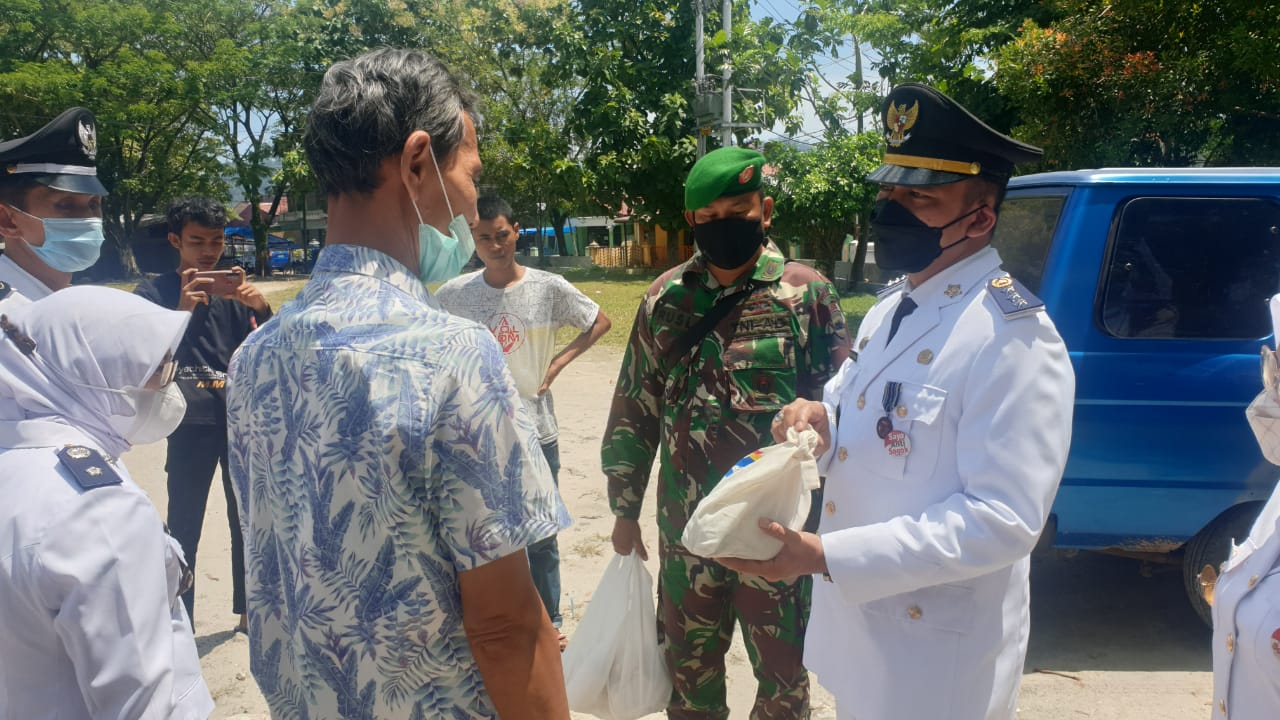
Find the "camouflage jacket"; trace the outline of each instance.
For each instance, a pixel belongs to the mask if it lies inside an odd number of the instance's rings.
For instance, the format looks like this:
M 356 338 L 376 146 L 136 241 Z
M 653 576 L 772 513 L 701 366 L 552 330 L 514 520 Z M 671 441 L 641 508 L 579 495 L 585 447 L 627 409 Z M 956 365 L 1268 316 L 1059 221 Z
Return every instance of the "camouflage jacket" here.
M 801 263 L 785 263 L 780 251 L 770 242 L 749 277 L 759 285 L 697 346 L 680 358 L 667 358 L 667 349 L 723 296 L 736 292 L 748 278 L 729 288 L 721 287 L 707 269 L 701 254 L 662 275 L 651 285 L 639 307 L 618 378 L 602 449 L 602 466 L 608 480 L 609 501 L 615 516 L 638 519 L 654 456 L 660 451 L 659 525 L 665 537 L 678 536 L 694 506 L 739 458 L 771 442 L 770 423 L 777 410 L 798 397 L 820 399 L 824 383 L 835 373 L 849 353 L 850 339 L 834 287 L 822 275 Z

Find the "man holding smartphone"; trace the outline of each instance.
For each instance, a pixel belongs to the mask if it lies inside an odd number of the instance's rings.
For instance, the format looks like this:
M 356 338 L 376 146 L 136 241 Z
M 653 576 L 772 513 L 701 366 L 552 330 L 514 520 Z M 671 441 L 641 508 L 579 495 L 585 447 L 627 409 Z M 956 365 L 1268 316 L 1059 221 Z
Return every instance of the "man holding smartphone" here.
M 167 524 L 180 543 L 189 566 L 194 570 L 204 516 L 215 467 L 220 463 L 231 536 L 233 597 L 233 612 L 240 616 L 238 631 L 246 632 L 243 538 L 227 463 L 226 371 L 234 352 L 252 331 L 271 316 L 271 308 L 259 290 L 246 280 L 243 268 L 216 269 L 225 247 L 224 230 L 228 213 L 222 204 L 207 198 L 176 199 L 167 212 L 168 240 L 178 252 L 178 269 L 142 283 L 133 292 L 164 307 L 193 313 L 175 356 L 178 362 L 177 380 L 189 407 L 182 423 L 169 437 L 166 465 L 168 497 Z M 194 623 L 194 586 L 182 596 L 189 616 Z

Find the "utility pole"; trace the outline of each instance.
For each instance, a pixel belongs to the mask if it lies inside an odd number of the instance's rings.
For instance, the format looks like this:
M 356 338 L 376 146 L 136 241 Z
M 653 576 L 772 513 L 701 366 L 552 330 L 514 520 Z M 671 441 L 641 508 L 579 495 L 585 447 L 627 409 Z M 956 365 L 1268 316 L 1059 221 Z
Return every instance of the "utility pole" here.
M 695 98 L 700 97 L 705 89 L 704 33 L 705 11 L 705 0 L 693 0 L 695 11 Z M 701 158 L 706 154 L 707 138 L 700 126 L 697 139 L 697 157 Z
M 853 38 L 855 54 L 855 72 L 857 80 L 857 92 L 860 96 L 863 91 L 862 56 L 858 37 L 854 34 Z M 864 130 L 864 114 L 860 106 L 857 109 L 857 131 L 860 135 Z
M 722 115 L 721 144 L 723 148 L 733 145 L 732 119 L 732 89 L 731 80 L 732 72 L 730 59 L 726 57 L 723 67 L 722 80 Z M 732 0 L 723 0 L 722 11 L 723 28 L 727 42 L 731 41 L 732 35 Z

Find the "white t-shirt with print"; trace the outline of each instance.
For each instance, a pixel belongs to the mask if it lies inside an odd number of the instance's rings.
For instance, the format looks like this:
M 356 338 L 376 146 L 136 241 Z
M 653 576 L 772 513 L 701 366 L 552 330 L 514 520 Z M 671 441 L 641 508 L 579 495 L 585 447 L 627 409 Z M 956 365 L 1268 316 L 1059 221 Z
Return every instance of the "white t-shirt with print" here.
M 438 289 L 436 297 L 444 309 L 451 314 L 476 321 L 488 327 L 498 341 L 522 399 L 535 419 L 540 442 L 546 444 L 556 441 L 558 434 L 551 391 L 539 396 L 537 391 L 556 352 L 556 332 L 563 327 L 571 327 L 586 332 L 594 323 L 600 307 L 560 275 L 526 267 L 523 278 L 510 287 L 494 289 L 484 281 L 483 270 L 453 278 Z

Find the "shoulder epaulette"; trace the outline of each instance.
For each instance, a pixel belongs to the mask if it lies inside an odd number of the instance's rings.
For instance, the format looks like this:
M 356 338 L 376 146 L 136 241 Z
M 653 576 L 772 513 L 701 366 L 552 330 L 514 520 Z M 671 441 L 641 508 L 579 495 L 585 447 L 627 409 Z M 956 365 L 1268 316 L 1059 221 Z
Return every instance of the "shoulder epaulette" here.
M 6 298 L 12 293 L 12 288 L 6 283 L 0 281 L 0 301 Z
M 57 452 L 57 456 L 62 464 L 71 474 L 82 489 L 87 490 L 122 484 L 123 480 L 99 452 L 91 448 L 78 445 L 68 445 Z
M 1017 280 L 1007 275 L 991 279 L 988 287 L 989 293 L 997 304 L 1006 320 L 1010 320 L 1037 313 L 1044 309 L 1044 303 Z
M 877 298 L 883 299 L 902 288 L 906 280 L 906 276 L 905 275 L 891 281 L 886 287 L 877 293 Z

